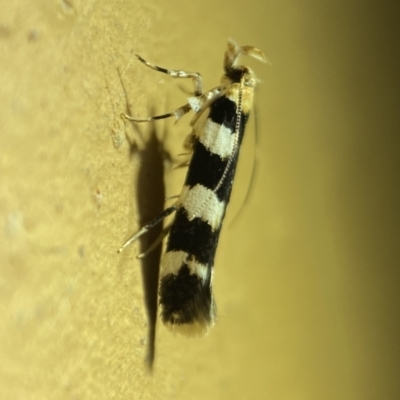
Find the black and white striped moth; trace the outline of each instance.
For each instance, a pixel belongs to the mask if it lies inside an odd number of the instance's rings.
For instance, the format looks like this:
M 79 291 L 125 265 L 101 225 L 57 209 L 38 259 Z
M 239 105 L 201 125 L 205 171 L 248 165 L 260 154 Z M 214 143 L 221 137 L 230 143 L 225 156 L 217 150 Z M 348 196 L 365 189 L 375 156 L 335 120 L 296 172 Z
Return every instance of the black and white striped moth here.
M 162 321 L 170 329 L 190 336 L 206 334 L 215 321 L 216 311 L 212 287 L 214 260 L 222 223 L 230 197 L 241 144 L 253 102 L 254 92 L 257 79 L 250 68 L 236 65 L 238 57 L 243 54 L 267 62 L 265 55 L 257 48 L 250 46 L 238 46 L 233 40 L 229 40 L 224 59 L 224 72 L 220 85 L 203 94 L 202 87 L 202 79 L 199 73 L 165 69 L 152 64 L 137 55 L 138 59 L 148 67 L 176 78 L 192 78 L 194 85 L 194 96 L 189 98 L 187 104 L 167 114 L 141 119 L 123 115 L 127 119 L 137 122 L 145 122 L 174 116 L 177 120 L 190 111 L 196 113 L 190 123 L 192 130 L 183 146 L 192 153 L 184 186 L 175 204 L 165 210 L 125 242 L 119 252 L 169 215 L 175 212 L 175 216 L 170 229 L 165 251 L 161 259 L 159 294 Z

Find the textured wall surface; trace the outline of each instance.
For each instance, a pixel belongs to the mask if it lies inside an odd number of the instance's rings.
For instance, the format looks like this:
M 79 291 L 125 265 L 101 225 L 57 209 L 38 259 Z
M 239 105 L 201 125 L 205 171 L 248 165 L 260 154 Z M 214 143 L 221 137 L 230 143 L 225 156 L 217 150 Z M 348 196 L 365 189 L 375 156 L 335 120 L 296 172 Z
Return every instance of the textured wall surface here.
M 398 120 L 399 67 L 395 11 L 358 1 L 221 1 L 76 1 L 18 0 L 1 4 L 0 41 L 0 399 L 239 399 L 310 400 L 397 399 L 400 394 L 397 372 L 399 368 L 398 322 L 399 202 L 397 171 L 400 126 Z M 134 56 L 135 52 L 162 66 L 202 72 L 206 89 L 218 85 L 227 37 L 261 48 L 272 62 L 269 66 L 244 58 L 261 79 L 257 94 L 257 122 L 250 122 L 232 198 L 217 255 L 214 283 L 219 318 L 207 338 L 191 339 L 172 335 L 159 324 L 154 338 L 158 251 L 140 263 L 135 256 L 151 242 L 151 237 L 119 254 L 115 251 L 131 233 L 165 206 L 164 198 L 178 193 L 185 172 L 172 170 L 188 128 L 188 116 L 175 125 L 165 120 L 150 126 L 124 124 L 119 115 L 124 111 L 140 116 L 168 111 L 185 103 L 190 82 L 176 82 L 141 65 Z M 257 175 L 244 206 L 255 153 L 257 153 Z M 146 365 L 155 348 L 152 374 Z

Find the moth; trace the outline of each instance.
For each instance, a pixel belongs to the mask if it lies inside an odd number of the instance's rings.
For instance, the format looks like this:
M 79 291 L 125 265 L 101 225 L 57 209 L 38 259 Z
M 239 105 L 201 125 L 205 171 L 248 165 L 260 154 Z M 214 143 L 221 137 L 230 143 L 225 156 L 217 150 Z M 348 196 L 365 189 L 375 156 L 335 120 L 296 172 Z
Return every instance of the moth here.
M 194 86 L 194 95 L 188 99 L 186 104 L 169 113 L 147 118 L 135 118 L 125 115 L 123 117 L 136 122 L 146 122 L 175 116 L 177 120 L 190 111 L 194 111 L 194 116 L 190 122 L 191 132 L 184 142 L 184 148 L 191 154 L 186 177 L 181 193 L 173 205 L 166 209 L 126 241 L 118 251 L 121 251 L 169 215 L 175 213 L 169 232 L 165 251 L 161 260 L 159 291 L 159 300 L 162 321 L 171 330 L 190 336 L 204 335 L 215 322 L 216 316 L 216 308 L 212 289 L 214 261 L 222 224 L 230 197 L 241 145 L 249 115 L 253 105 L 254 91 L 258 81 L 252 70 L 246 66 L 237 64 L 239 56 L 246 55 L 267 63 L 265 55 L 257 48 L 250 46 L 239 46 L 232 40 L 228 40 L 223 63 L 224 73 L 218 86 L 203 93 L 202 80 L 200 73 L 166 69 L 152 64 L 137 55 L 138 59 L 146 66 L 175 78 L 192 78 Z

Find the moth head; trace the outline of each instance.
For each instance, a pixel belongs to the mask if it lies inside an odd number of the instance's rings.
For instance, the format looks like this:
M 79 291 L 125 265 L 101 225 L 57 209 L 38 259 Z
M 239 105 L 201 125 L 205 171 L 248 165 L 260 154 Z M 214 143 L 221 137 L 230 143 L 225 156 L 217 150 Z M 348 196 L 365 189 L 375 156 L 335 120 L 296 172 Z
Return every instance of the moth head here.
M 227 86 L 235 83 L 239 83 L 244 86 L 254 88 L 258 81 L 255 75 L 251 69 L 245 66 L 235 66 L 225 71 L 225 73 L 222 78 L 221 81 L 222 86 Z
M 257 80 L 252 70 L 245 66 L 237 66 L 236 63 L 240 55 L 247 55 L 263 62 L 268 63 L 268 60 L 262 51 L 252 46 L 239 46 L 231 39 L 229 39 L 224 57 L 224 69 L 225 73 L 221 82 L 223 85 L 241 82 L 243 86 L 251 87 L 255 87 Z

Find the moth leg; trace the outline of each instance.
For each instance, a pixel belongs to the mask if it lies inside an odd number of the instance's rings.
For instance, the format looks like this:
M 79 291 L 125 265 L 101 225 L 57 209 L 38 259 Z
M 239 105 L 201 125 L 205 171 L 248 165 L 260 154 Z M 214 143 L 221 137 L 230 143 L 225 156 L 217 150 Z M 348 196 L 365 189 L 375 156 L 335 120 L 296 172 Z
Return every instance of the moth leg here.
M 150 68 L 155 70 L 166 74 L 174 78 L 190 78 L 193 80 L 194 88 L 194 95 L 199 96 L 203 94 L 202 87 L 202 78 L 200 74 L 196 72 L 192 72 L 180 70 L 172 70 L 157 66 L 145 60 L 140 56 L 136 54 L 136 57 L 144 64 Z
M 190 160 L 186 160 L 182 162 L 180 163 L 179 163 L 173 167 L 173 171 L 174 170 L 182 168 L 185 168 L 189 166 Z
M 221 95 L 221 90 L 218 86 L 198 96 L 188 98 L 188 102 L 182 106 L 168 113 L 150 117 L 144 118 L 138 118 L 130 116 L 124 113 L 120 114 L 122 118 L 135 122 L 151 122 L 151 121 L 163 119 L 171 117 L 175 117 L 176 121 L 189 112 L 193 111 L 197 114 L 201 114 L 200 111 L 202 111 L 209 106 L 209 104 Z
M 151 245 L 142 253 L 137 256 L 138 259 L 140 259 L 144 258 L 149 254 L 162 242 L 165 237 L 169 232 L 171 227 L 171 224 L 169 225 L 163 229 L 161 233 Z
M 144 234 L 149 230 L 155 226 L 160 223 L 168 216 L 177 210 L 178 206 L 174 205 L 166 209 L 147 224 L 137 232 L 131 236 L 128 240 L 124 242 L 122 246 L 118 249 L 118 253 L 122 252 L 124 249 Z
M 136 118 L 128 115 L 124 113 L 121 114 L 121 117 L 131 121 L 138 122 L 148 122 L 156 120 L 163 119 L 171 117 L 175 117 L 177 121 L 178 120 L 184 115 L 190 111 L 192 110 L 192 106 L 188 103 L 168 113 L 160 115 L 144 118 Z

